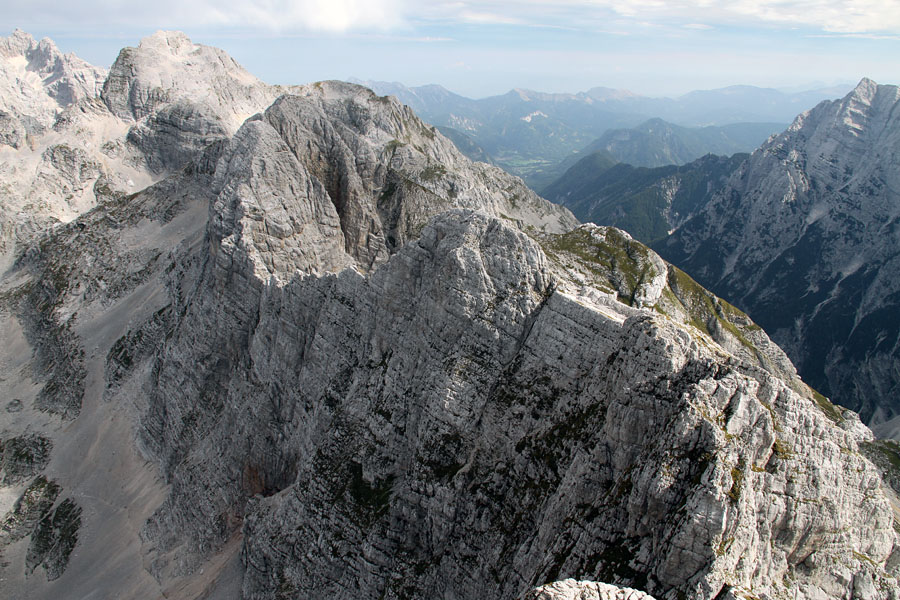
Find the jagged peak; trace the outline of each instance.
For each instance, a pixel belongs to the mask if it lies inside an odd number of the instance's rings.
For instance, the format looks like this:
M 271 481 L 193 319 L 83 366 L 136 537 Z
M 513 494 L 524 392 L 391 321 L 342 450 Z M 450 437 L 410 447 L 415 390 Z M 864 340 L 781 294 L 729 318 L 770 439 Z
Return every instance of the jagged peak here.
M 5 56 L 10 58 L 16 56 L 25 57 L 37 47 L 38 43 L 32 35 L 22 30 L 17 28 L 7 37 L 0 38 L 0 56 Z
M 221 49 L 194 43 L 181 31 L 159 31 L 142 39 L 137 47 L 124 48 L 113 65 L 103 89 L 102 98 L 113 113 L 125 120 L 138 120 L 150 114 L 158 106 L 182 97 L 209 104 L 229 123 L 229 128 L 234 132 L 244 119 L 265 107 L 277 96 L 276 90 L 264 84 Z
M 11 40 L 15 39 L 23 42 L 34 43 L 35 39 L 31 34 L 19 28 L 15 28 L 11 35 L 7 39 Z
M 880 86 L 874 81 L 866 77 L 863 77 L 854 89 L 848 94 L 848 98 L 869 104 L 878 92 Z

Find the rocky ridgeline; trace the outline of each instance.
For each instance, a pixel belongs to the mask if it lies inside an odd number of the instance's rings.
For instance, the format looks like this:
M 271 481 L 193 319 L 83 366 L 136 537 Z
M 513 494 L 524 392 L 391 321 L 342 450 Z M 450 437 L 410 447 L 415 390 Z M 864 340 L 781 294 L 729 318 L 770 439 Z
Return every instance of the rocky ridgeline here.
M 659 247 L 662 254 L 695 276 L 698 281 L 751 314 L 789 354 L 806 381 L 838 402 L 860 412 L 866 420 L 876 425 L 897 416 L 900 406 L 897 402 L 900 321 L 896 320 L 898 287 L 898 210 L 900 182 L 897 160 L 900 144 L 900 89 L 865 79 L 845 99 L 823 103 L 798 117 L 786 132 L 769 140 L 744 163 L 706 208 Z M 896 433 L 890 424 L 881 427 L 884 434 Z
M 0 533 L 7 589 L 40 598 L 96 592 L 132 597 L 357 598 L 647 598 L 638 588 L 659 598 L 897 599 L 898 537 L 887 488 L 861 450 L 873 437 L 857 418 L 813 397 L 780 350 L 745 316 L 619 230 L 582 225 L 498 169 L 468 161 L 444 138 L 396 101 L 349 84 L 325 82 L 292 89 L 232 132 L 213 101 L 187 129 L 221 128 L 223 136 L 206 145 L 176 145 L 190 157 L 185 166 L 132 196 L 111 196 L 85 215 L 54 229 L 3 278 L 3 328 L 13 342 L 0 350 L 0 365 L 18 365 L 0 383 L 22 399 L 3 428 L 3 440 L 37 432 L 49 442 L 51 481 L 35 479 L 6 514 Z M 15 326 L 22 307 L 37 301 L 81 348 L 82 411 L 74 423 L 44 414 L 36 404 L 53 374 L 20 361 L 40 340 Z M 144 66 L 133 84 L 108 84 L 152 113 L 131 112 L 142 127 L 178 101 L 180 80 L 166 64 L 155 74 L 139 48 L 120 57 Z M 145 50 L 181 56 L 183 37 L 159 33 Z M 23 473 L 15 447 L 42 454 L 42 441 L 3 443 L 4 461 Z M 127 458 L 136 446 L 151 465 Z

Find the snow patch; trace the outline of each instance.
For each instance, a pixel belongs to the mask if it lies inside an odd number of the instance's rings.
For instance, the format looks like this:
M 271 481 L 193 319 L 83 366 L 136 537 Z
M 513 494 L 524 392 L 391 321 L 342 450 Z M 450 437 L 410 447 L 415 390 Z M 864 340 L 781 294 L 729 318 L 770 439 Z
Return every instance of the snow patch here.
M 530 123 L 534 118 L 539 117 L 548 118 L 548 115 L 540 111 L 535 111 L 523 117 L 522 116 L 520 120 Z
M 828 206 L 824 204 L 817 204 L 812 207 L 810 211 L 805 220 L 805 224 L 808 225 L 812 224 L 824 217 L 828 212 Z

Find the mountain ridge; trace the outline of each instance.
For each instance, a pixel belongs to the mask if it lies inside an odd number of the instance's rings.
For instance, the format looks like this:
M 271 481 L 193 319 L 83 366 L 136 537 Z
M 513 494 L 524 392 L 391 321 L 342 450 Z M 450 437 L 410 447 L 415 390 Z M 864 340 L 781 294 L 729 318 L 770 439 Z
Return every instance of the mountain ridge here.
M 876 316 L 891 296 L 892 248 L 884 236 L 890 233 L 897 187 L 891 161 L 900 128 L 893 110 L 900 99 L 898 88 L 864 80 L 842 100 L 821 104 L 798 117 L 787 131 L 765 143 L 732 177 L 727 186 L 703 212 L 658 247 L 663 254 L 692 272 L 698 279 L 748 309 L 794 357 L 810 383 L 877 422 L 891 418 L 897 409 L 889 401 L 892 378 L 879 365 L 890 364 L 894 352 L 879 342 L 881 326 L 891 327 Z M 872 398 L 885 398 L 885 413 L 881 412 Z
M 95 193 L 94 204 L 65 222 L 46 224 L 0 280 L 0 397 L 9 398 L 0 414 L 4 514 L 0 530 L 4 590 L 29 598 L 86 597 L 101 591 L 131 597 L 401 597 L 511 598 L 573 589 L 567 578 L 613 581 L 618 595 L 628 583 L 663 598 L 840 597 L 895 600 L 899 542 L 890 489 L 860 450 L 875 441 L 856 416 L 816 397 L 758 325 L 622 231 L 578 223 L 502 170 L 466 160 L 450 142 L 397 101 L 340 81 L 261 90 L 278 96 L 232 131 L 222 123 L 256 95 L 253 83 L 231 104 L 207 81 L 212 100 L 199 107 L 180 95 L 200 83 L 152 72 L 152 49 L 137 47 L 124 58 L 148 68 L 109 87 L 132 104 L 111 103 L 138 121 L 122 120 L 97 98 L 84 103 L 57 135 L 74 135 L 67 127 L 115 123 L 112 148 L 134 159 L 148 179 L 131 193 Z M 582 583 L 583 591 L 612 592 L 597 583 Z
M 401 84 L 369 81 L 363 82 L 380 94 L 393 94 L 416 110 L 426 121 L 438 126 L 449 126 L 470 135 L 506 170 L 523 178 L 536 190 L 549 184 L 547 172 L 604 134 L 607 130 L 636 127 L 650 118 L 661 118 L 680 126 L 708 126 L 744 122 L 790 123 L 798 113 L 831 96 L 833 90 L 789 94 L 770 89 L 745 86 L 736 89 L 711 90 L 675 99 L 642 97 L 621 91 L 597 90 L 572 94 L 557 94 L 515 89 L 501 95 L 474 100 L 460 96 L 438 86 L 406 87 Z M 703 156 L 708 150 L 695 155 L 691 159 Z

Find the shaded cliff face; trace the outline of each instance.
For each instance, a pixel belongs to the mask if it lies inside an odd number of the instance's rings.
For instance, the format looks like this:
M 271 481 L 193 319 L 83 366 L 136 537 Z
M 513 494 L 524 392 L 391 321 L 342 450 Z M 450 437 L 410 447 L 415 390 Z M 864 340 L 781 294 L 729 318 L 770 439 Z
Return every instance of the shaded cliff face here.
M 490 215 L 494 209 L 478 180 L 463 178 L 483 200 L 481 209 L 444 212 L 372 261 L 371 245 L 348 244 L 366 206 L 373 194 L 386 204 L 404 188 L 354 192 L 357 203 L 336 201 L 326 181 L 358 182 L 340 189 L 363 190 L 385 164 L 371 158 L 372 141 L 398 135 L 392 107 L 354 87 L 325 83 L 306 98 L 286 97 L 240 130 L 217 164 L 207 249 L 187 285 L 177 276 L 168 287 L 192 293 L 174 296 L 165 342 L 146 349 L 125 337 L 110 358 L 122 382 L 149 372 L 147 405 L 140 419 L 141 444 L 155 457 L 173 491 L 146 527 L 155 575 L 164 578 L 195 570 L 202 555 L 241 531 L 244 597 L 514 597 L 537 585 L 570 576 L 629 584 L 661 596 L 714 597 L 723 590 L 762 590 L 787 596 L 786 577 L 805 598 L 844 594 L 857 578 L 875 598 L 891 585 L 884 570 L 894 545 L 893 519 L 876 473 L 857 452 L 867 435 L 851 415 L 825 415 L 779 351 L 753 323 L 620 231 L 587 226 L 565 234 L 527 234 Z M 423 178 L 428 156 L 440 151 L 407 120 L 409 155 L 392 154 L 391 169 L 421 175 L 414 190 L 427 200 L 403 205 L 416 223 L 435 207 L 465 202 L 460 170 Z M 307 131 L 342 131 L 337 149 L 355 148 L 352 161 L 343 150 L 322 151 Z
M 658 246 L 663 255 L 694 275 L 702 283 L 750 313 L 788 353 L 806 380 L 841 404 L 860 411 L 865 419 L 877 424 L 898 414 L 897 387 L 898 325 L 895 321 L 898 241 L 896 227 L 900 185 L 897 157 L 900 150 L 900 90 L 864 79 L 844 100 L 823 103 L 799 117 L 787 131 L 766 143 L 732 176 L 730 182 L 699 215 Z
M 709 155 L 682 166 L 665 166 L 651 169 L 613 162 L 607 153 L 597 152 L 582 159 L 541 192 L 543 197 L 566 206 L 582 221 L 615 226 L 627 231 L 645 243 L 650 244 L 666 237 L 701 209 L 725 184 L 730 176 L 749 155 L 736 153 L 729 158 Z
M 861 449 L 872 437 L 853 415 L 816 402 L 784 356 L 750 320 L 618 229 L 576 225 L 570 213 L 533 195 L 514 177 L 464 159 L 449 142 L 396 102 L 347 83 L 327 82 L 294 89 L 238 128 L 190 155 L 183 169 L 132 195 L 105 198 L 96 208 L 44 236 L 0 281 L 2 396 L 12 398 L 0 423 L 3 455 L 1 548 L 5 589 L 34 598 L 83 597 L 100 590 L 126 597 L 370 597 L 517 598 L 538 586 L 571 577 L 637 587 L 662 598 L 746 597 L 896 599 L 897 537 L 887 489 Z M 584 590 L 607 595 L 607 587 L 584 583 Z

